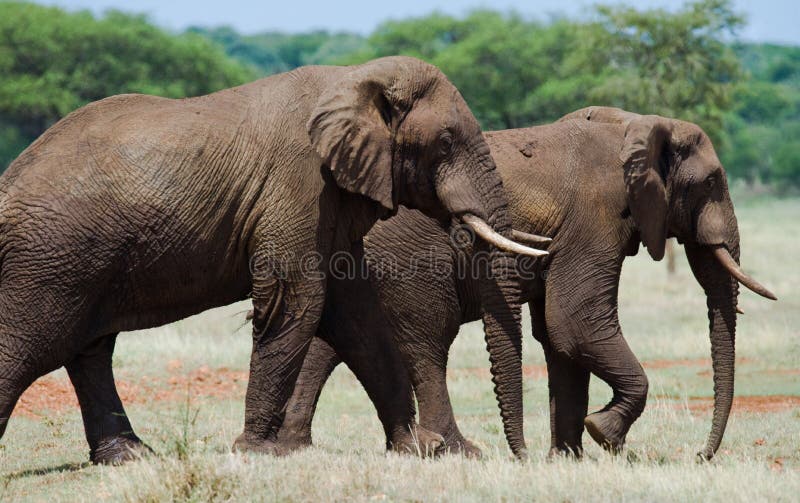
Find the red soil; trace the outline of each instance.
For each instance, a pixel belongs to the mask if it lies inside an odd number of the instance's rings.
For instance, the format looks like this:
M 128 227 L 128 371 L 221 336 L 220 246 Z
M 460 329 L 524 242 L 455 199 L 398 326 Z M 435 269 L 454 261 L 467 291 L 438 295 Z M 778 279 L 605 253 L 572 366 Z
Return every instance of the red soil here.
M 218 398 L 243 397 L 248 375 L 247 371 L 235 371 L 225 368 L 211 369 L 203 366 L 188 373 L 179 374 L 180 362 L 172 361 L 168 365 L 171 375 L 166 378 L 141 377 L 135 382 L 116 379 L 117 389 L 124 404 L 132 404 L 156 401 L 172 401 L 185 400 L 188 395 L 192 400 L 208 397 Z M 36 381 L 21 397 L 14 411 L 13 415 L 32 417 L 40 416 L 43 411 L 58 412 L 78 408 L 78 403 L 72 386 L 68 379 L 58 377 L 46 376 Z
M 706 367 L 711 367 L 712 363 L 710 359 L 704 359 L 667 360 L 650 360 L 642 363 L 643 367 L 647 369 L 664 369 L 678 367 L 689 367 L 693 366 Z M 752 360 L 747 358 L 736 358 L 736 365 L 739 365 L 752 363 Z
M 225 368 L 211 369 L 204 366 L 186 373 L 181 371 L 183 363 L 175 359 L 167 364 L 169 377 L 140 377 L 132 381 L 117 379 L 117 388 L 124 404 L 145 403 L 155 401 L 182 401 L 188 398 L 195 400 L 209 397 L 218 399 L 229 398 L 243 398 L 249 372 L 232 370 Z M 14 411 L 15 416 L 40 417 L 45 411 L 58 412 L 77 409 L 78 405 L 73 388 L 68 379 L 60 377 L 46 376 L 36 381 L 23 395 Z M 735 413 L 749 412 L 754 413 L 776 412 L 800 407 L 800 396 L 782 395 L 764 396 L 736 396 L 732 407 Z M 655 360 L 644 362 L 644 368 L 659 369 L 681 366 L 711 366 L 710 359 L 692 360 Z M 694 414 L 709 413 L 713 410 L 713 399 L 709 397 L 694 397 L 689 399 L 688 407 Z M 547 379 L 546 366 L 526 364 L 523 368 L 523 377 L 530 379 Z M 487 367 L 450 369 L 447 374 L 454 376 L 467 374 L 490 378 L 490 371 Z M 789 375 L 800 373 L 800 369 L 774 371 Z M 750 363 L 745 359 L 738 359 L 737 364 Z
M 786 395 L 762 395 L 760 396 L 735 396 L 732 408 L 733 413 L 765 413 L 776 412 L 800 408 L 800 396 Z M 691 397 L 688 402 L 688 408 L 693 413 L 711 413 L 713 409 L 713 398 L 709 397 Z

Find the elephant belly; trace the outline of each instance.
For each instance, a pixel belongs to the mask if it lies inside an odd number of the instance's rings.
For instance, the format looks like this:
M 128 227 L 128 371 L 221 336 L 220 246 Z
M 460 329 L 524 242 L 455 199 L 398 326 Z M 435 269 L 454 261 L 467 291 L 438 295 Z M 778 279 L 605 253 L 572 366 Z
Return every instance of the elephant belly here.
M 108 299 L 108 312 L 114 313 L 109 329 L 115 332 L 149 328 L 173 322 L 209 309 L 226 305 L 247 298 L 251 285 L 246 259 L 241 261 L 222 260 L 214 251 L 207 253 L 186 253 L 170 254 L 114 280 L 110 286 L 109 291 L 120 293 Z

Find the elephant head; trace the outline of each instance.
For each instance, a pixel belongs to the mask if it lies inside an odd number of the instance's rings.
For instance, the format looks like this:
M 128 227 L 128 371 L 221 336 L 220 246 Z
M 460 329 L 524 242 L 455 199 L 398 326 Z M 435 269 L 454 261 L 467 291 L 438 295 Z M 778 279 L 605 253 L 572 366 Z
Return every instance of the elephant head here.
M 734 347 L 738 290 L 738 282 L 765 298 L 776 300 L 775 295 L 741 270 L 739 264 L 740 252 L 738 226 L 728 188 L 726 175 L 708 135 L 696 124 L 652 115 L 644 116 L 608 107 L 590 107 L 569 114 L 560 120 L 578 119 L 620 124 L 626 127 L 620 156 L 630 212 L 643 243 L 653 259 L 660 260 L 664 255 L 666 238 L 675 237 L 684 244 L 691 269 L 706 295 L 710 328 L 711 350 L 714 379 L 714 408 L 711 431 L 705 448 L 699 455 L 705 459 L 712 458 L 721 443 L 733 400 L 735 351 Z
M 409 57 L 388 57 L 351 68 L 321 96 L 307 125 L 312 144 L 340 187 L 371 198 L 392 214 L 400 203 L 440 220 L 455 217 L 473 228 L 484 239 L 476 245 L 490 251 L 490 266 L 481 279 L 484 298 L 486 337 L 494 382 L 509 445 L 516 455 L 524 457 L 525 445 L 522 429 L 522 402 L 520 296 L 518 281 L 507 272 L 515 270 L 515 258 L 510 252 L 539 256 L 546 253 L 511 242 L 512 233 L 503 186 L 477 121 L 457 90 L 436 67 Z

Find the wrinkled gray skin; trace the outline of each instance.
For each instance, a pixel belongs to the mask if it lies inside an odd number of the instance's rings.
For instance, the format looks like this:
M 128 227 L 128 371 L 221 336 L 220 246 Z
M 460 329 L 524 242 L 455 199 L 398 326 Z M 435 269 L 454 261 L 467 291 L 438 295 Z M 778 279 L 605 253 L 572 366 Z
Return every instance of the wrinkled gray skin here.
M 157 326 L 252 296 L 254 309 L 253 346 L 243 434 L 235 442 L 235 449 L 280 454 L 292 448 L 275 439 L 284 409 L 326 301 L 326 260 L 335 252 L 357 246 L 376 220 L 394 213 L 402 203 L 443 221 L 469 213 L 483 218 L 500 234 L 511 236 L 506 196 L 479 126 L 455 87 L 434 67 L 412 58 L 391 57 L 352 67 L 306 67 L 206 96 L 179 101 L 143 95 L 118 95 L 89 105 L 73 113 L 48 130 L 14 162 L 0 180 L 0 437 L 20 395 L 36 378 L 65 365 L 79 397 L 91 458 L 94 462 L 115 463 L 129 459 L 140 446 L 115 389 L 111 363 L 117 333 Z M 498 397 L 514 453 L 523 454 L 518 283 L 484 277 L 487 339 L 498 387 Z M 396 448 L 411 444 L 413 432 L 424 445 L 437 446 L 441 438 L 404 422 L 392 431 Z M 491 252 L 493 269 L 506 268 L 515 258 L 481 242 Z
M 529 302 L 533 321 L 533 336 L 542 344 L 546 357 L 550 392 L 551 452 L 581 455 L 584 425 L 596 441 L 613 452 L 622 448 L 629 428 L 645 407 L 649 381 L 623 337 L 616 311 L 622 261 L 643 243 L 654 259 L 661 260 L 667 235 L 684 243 L 691 267 L 707 297 L 715 396 L 711 434 L 701 456 L 709 460 L 720 445 L 733 399 L 734 347 L 738 284 L 711 253 L 714 248 L 725 248 L 738 262 L 740 237 L 723 169 L 707 135 L 695 124 L 656 116 L 642 116 L 612 108 L 592 107 L 572 113 L 553 125 L 485 133 L 509 197 L 514 229 L 553 237 L 548 256 L 530 269 L 537 277 L 523 282 L 523 301 Z M 299 444 L 311 443 L 311 416 L 326 377 L 341 359 L 347 363 L 365 386 L 384 424 L 391 423 L 392 413 L 413 408 L 411 385 L 419 403 L 421 426 L 445 436 L 444 448 L 480 456 L 480 451 L 460 433 L 453 416 L 446 385 L 447 353 L 460 324 L 477 319 L 481 314 L 480 284 L 451 273 L 465 257 L 440 225 L 416 211 L 401 211 L 397 216 L 376 226 L 365 238 L 371 285 L 379 295 L 364 294 L 364 282 L 339 282 L 331 288 L 338 301 L 326 314 L 303 367 L 280 436 Z M 613 399 L 603 410 L 587 416 L 589 373 L 594 373 L 613 388 Z M 395 261 L 402 271 L 417 265 L 417 275 L 411 280 L 382 279 L 383 265 Z M 407 244 L 412 242 L 418 255 L 435 256 L 439 269 L 414 259 L 414 250 Z M 361 318 L 358 312 L 379 313 L 382 306 L 384 313 Z M 395 373 L 404 363 L 410 374 Z

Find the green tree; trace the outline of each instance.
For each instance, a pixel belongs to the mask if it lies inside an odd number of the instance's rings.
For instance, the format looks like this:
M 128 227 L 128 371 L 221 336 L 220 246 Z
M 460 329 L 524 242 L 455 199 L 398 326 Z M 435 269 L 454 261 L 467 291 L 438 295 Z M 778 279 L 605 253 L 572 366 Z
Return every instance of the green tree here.
M 315 64 L 329 64 L 341 57 L 359 50 L 364 46 L 364 38 L 358 35 L 347 33 L 330 33 L 322 30 L 298 34 L 286 34 L 278 32 L 266 32 L 253 35 L 242 35 L 229 27 L 209 29 L 200 27 L 192 27 L 188 32 L 204 36 L 221 45 L 230 56 L 252 67 L 262 76 L 287 71 L 300 66 Z
M 172 97 L 200 95 L 247 81 L 252 75 L 246 68 L 230 59 L 216 46 L 198 35 L 171 35 L 151 25 L 144 17 L 111 12 L 98 19 L 87 12 L 67 13 L 60 9 L 19 2 L 1 2 L 0 7 L 0 92 L 0 116 L 6 126 L 2 135 L 4 156 L 15 155 L 21 145 L 26 144 L 63 116 L 86 103 L 119 93 L 136 92 Z
M 597 29 L 589 31 L 591 35 L 584 40 L 584 62 L 592 66 L 590 71 L 604 76 L 603 83 L 590 94 L 591 98 L 600 103 L 612 104 L 642 113 L 650 113 L 679 118 L 698 123 L 715 139 L 720 139 L 724 112 L 730 108 L 733 85 L 741 76 L 739 61 L 726 42 L 744 24 L 744 19 L 733 12 L 730 0 L 701 0 L 685 4 L 681 9 L 673 13 L 660 9 L 639 11 L 630 7 L 598 7 Z
M 732 12 L 729 0 L 700 0 L 686 5 L 678 11 L 650 10 L 641 11 L 628 7 L 597 7 L 595 21 L 582 23 L 556 18 L 545 24 L 529 20 L 518 14 L 482 10 L 473 12 L 463 19 L 437 14 L 419 18 L 383 23 L 367 40 L 367 48 L 350 58 L 351 63 L 394 54 L 406 54 L 422 58 L 440 67 L 459 89 L 484 127 L 493 129 L 516 127 L 551 121 L 577 108 L 593 104 L 613 105 L 644 113 L 658 113 L 698 122 L 714 137 L 720 136 L 723 113 L 731 106 L 732 83 L 740 76 L 738 60 L 724 40 L 742 24 L 742 19 Z
M 733 97 L 733 107 L 725 117 L 726 148 L 721 152 L 722 161 L 728 172 L 751 183 L 758 181 L 772 183 L 781 191 L 792 185 L 800 186 L 800 145 L 797 139 L 800 135 L 800 54 L 800 48 L 768 44 L 747 44 L 737 43 L 732 46 L 748 75 L 736 87 Z

